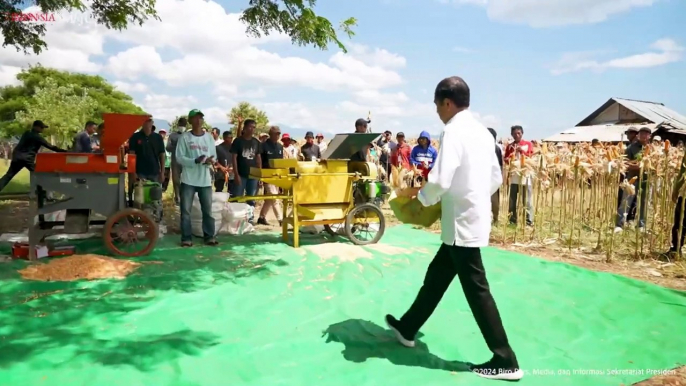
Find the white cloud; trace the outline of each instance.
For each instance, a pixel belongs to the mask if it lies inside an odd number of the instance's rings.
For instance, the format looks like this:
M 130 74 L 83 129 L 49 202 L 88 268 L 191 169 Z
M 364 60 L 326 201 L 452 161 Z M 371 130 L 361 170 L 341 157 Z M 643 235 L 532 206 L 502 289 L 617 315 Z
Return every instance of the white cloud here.
M 349 54 L 359 60 L 369 65 L 378 67 L 391 69 L 396 68 L 404 68 L 406 65 L 406 59 L 398 54 L 392 53 L 384 49 L 376 48 L 372 49 L 364 45 L 350 42 L 345 44 Z
M 146 92 L 149 90 L 148 86 L 142 83 L 131 83 L 120 81 L 115 81 L 113 84 L 118 90 L 128 94 L 131 93 L 141 93 Z
M 17 85 L 20 83 L 16 78 L 17 74 L 21 71 L 20 67 L 0 65 L 0 87 L 6 85 Z
M 99 31 L 103 28 L 94 23 L 88 24 L 78 24 L 66 22 L 52 22 L 48 24 L 49 32 L 43 37 L 50 50 L 44 50 L 39 56 L 27 55 L 11 46 L 0 48 L 0 68 L 6 66 L 25 67 L 38 64 L 64 70 L 91 73 L 99 71 L 101 66 L 91 60 L 91 56 L 103 55 L 104 36 Z M 29 7 L 24 12 L 40 12 L 37 7 Z
M 202 111 L 203 112 L 205 121 L 212 125 L 215 125 L 228 122 L 227 114 L 228 110 L 218 107 L 210 107 L 208 108 L 203 108 Z
M 147 94 L 140 105 L 147 113 L 152 115 L 153 117 L 171 121 L 177 116 L 186 114 L 190 110 L 197 107 L 198 100 L 192 96 L 175 96 L 160 94 Z
M 488 15 L 491 20 L 509 23 L 524 24 L 537 28 L 579 24 L 596 23 L 602 22 L 615 15 L 637 8 L 651 6 L 659 0 L 519 0 L 515 1 L 509 0 L 446 0 L 441 3 L 471 4 L 485 7 Z
M 601 71 L 614 68 L 617 69 L 631 69 L 655 67 L 664 65 L 682 60 L 684 48 L 680 46 L 677 42 L 671 39 L 662 39 L 655 42 L 651 45 L 652 52 L 647 52 L 603 61 L 599 61 L 593 58 L 596 54 L 592 52 L 568 53 L 564 54 L 560 60 L 552 68 L 551 73 L 555 75 L 586 70 Z
M 290 38 L 278 34 L 258 39 L 247 37 L 238 14 L 228 14 L 217 2 L 201 0 L 159 0 L 155 6 L 163 22 L 153 21 L 121 31 L 109 30 L 80 16 L 48 24 L 45 38 L 50 48 L 38 56 L 19 54 L 11 47 L 0 48 L 0 85 L 8 83 L 19 68 L 36 63 L 64 70 L 95 73 L 107 76 L 120 91 L 134 94 L 136 103 L 156 118 L 170 121 L 193 108 L 201 108 L 210 124 L 226 123 L 226 114 L 237 101 L 246 100 L 265 110 L 272 121 L 297 128 L 307 128 L 327 133 L 351 131 L 355 120 L 372 112 L 372 126 L 379 130 L 388 129 L 405 131 L 410 135 L 421 130 L 438 132 L 442 126 L 431 103 L 419 103 L 397 87 L 406 85 L 400 72 L 407 66 L 407 58 L 379 47 L 371 47 L 356 42 L 346 43 L 350 53 L 334 52 L 326 59 L 315 61 L 289 54 L 269 52 L 265 43 L 290 45 Z M 323 98 L 319 100 L 307 93 L 291 93 L 293 87 L 319 91 Z M 164 85 L 164 92 L 154 92 L 157 83 Z M 105 43 L 114 43 L 106 47 L 115 51 L 105 52 Z M 296 100 L 290 99 L 293 94 L 303 96 Z M 484 120 L 496 119 L 486 114 Z

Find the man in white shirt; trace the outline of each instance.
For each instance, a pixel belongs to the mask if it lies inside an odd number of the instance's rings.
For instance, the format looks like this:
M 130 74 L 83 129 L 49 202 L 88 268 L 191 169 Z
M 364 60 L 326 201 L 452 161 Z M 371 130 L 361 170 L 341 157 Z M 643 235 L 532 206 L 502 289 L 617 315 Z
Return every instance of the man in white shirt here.
M 467 110 L 470 103 L 470 92 L 466 83 L 460 77 L 450 77 L 441 81 L 435 89 L 435 102 L 439 116 L 446 125 L 441 135 L 439 152 L 426 184 L 418 193 L 416 204 L 411 204 L 410 211 L 420 211 L 423 206 L 432 206 L 440 201 L 442 205 L 441 225 L 442 231 L 442 244 L 427 270 L 423 285 L 411 307 L 399 320 L 391 315 L 386 315 L 386 322 L 402 345 L 414 348 L 416 335 L 433 312 L 456 275 L 459 277 L 468 304 L 493 356 L 488 362 L 478 365 L 470 365 L 470 371 L 484 378 L 506 380 L 520 380 L 523 375 L 514 352 L 510 346 L 495 302 L 490 291 L 479 249 L 488 245 L 491 226 L 491 196 L 502 184 L 502 175 L 494 148 L 495 142 L 488 130 Z
M 215 147 L 223 143 L 225 141 L 224 140 L 221 135 L 221 131 L 216 127 L 215 127 L 211 129 L 211 134 L 215 144 Z

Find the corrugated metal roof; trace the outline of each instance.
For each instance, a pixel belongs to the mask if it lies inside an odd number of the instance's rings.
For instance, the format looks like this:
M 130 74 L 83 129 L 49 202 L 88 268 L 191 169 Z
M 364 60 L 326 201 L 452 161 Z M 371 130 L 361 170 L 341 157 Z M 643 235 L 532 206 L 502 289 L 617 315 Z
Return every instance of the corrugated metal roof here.
M 645 118 L 657 124 L 666 123 L 678 129 L 686 130 L 686 117 L 668 108 L 660 103 L 649 102 L 618 98 L 611 98 L 616 102 L 631 110 Z
M 576 126 L 587 126 L 597 117 L 602 113 L 615 104 L 618 104 L 628 109 L 641 116 L 652 123 L 669 125 L 677 129 L 686 130 L 686 117 L 666 107 L 661 103 L 642 101 L 620 98 L 610 98 L 609 100 L 583 120 Z
M 618 142 L 626 139 L 625 132 L 629 127 L 633 126 L 639 128 L 644 126 L 649 128 L 654 132 L 657 128 L 658 124 L 644 124 L 640 125 L 606 125 L 580 126 L 569 129 L 542 140 L 548 142 L 589 142 L 596 138 L 601 142 Z

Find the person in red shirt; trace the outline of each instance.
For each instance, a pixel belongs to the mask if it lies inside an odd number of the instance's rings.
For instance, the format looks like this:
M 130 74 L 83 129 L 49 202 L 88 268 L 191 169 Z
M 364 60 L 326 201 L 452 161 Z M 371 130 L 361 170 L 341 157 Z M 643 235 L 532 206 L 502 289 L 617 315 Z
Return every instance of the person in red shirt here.
M 396 134 L 397 146 L 392 150 L 391 155 L 391 164 L 397 168 L 411 169 L 410 157 L 412 148 L 405 140 L 405 136 L 403 132 L 400 132 Z
M 526 222 L 528 226 L 533 226 L 533 195 L 532 182 L 530 177 L 522 177 L 516 172 L 512 172 L 510 176 L 509 213 L 509 220 L 510 224 L 517 224 L 517 204 L 520 200 L 519 193 L 520 186 L 521 184 L 522 194 L 521 200 L 526 203 Z M 516 125 L 511 127 L 511 135 L 513 139 L 512 143 L 508 144 L 504 156 L 506 165 L 513 161 L 518 161 L 522 156 L 529 157 L 533 155 L 533 143 L 522 139 L 524 130 L 522 126 Z

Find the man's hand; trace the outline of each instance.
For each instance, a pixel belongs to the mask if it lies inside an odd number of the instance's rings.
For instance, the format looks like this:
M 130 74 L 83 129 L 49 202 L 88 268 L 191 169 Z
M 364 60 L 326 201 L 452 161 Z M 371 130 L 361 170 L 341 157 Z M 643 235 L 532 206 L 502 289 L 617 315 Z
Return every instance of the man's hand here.
M 163 183 L 164 183 L 165 178 L 164 173 L 160 173 L 158 178 L 158 182 L 162 184 Z
M 200 156 L 195 159 L 195 163 L 198 164 L 203 163 L 207 157 L 204 155 L 202 155 Z
M 214 162 L 214 157 L 212 156 L 205 158 L 204 163 L 210 165 L 212 165 Z
M 236 186 L 240 186 L 242 181 L 241 182 L 241 177 L 237 174 L 235 174 L 234 177 L 234 185 Z
M 238 115 L 240 116 L 237 116 L 237 121 L 239 124 L 243 123 L 244 120 L 242 116 Z

